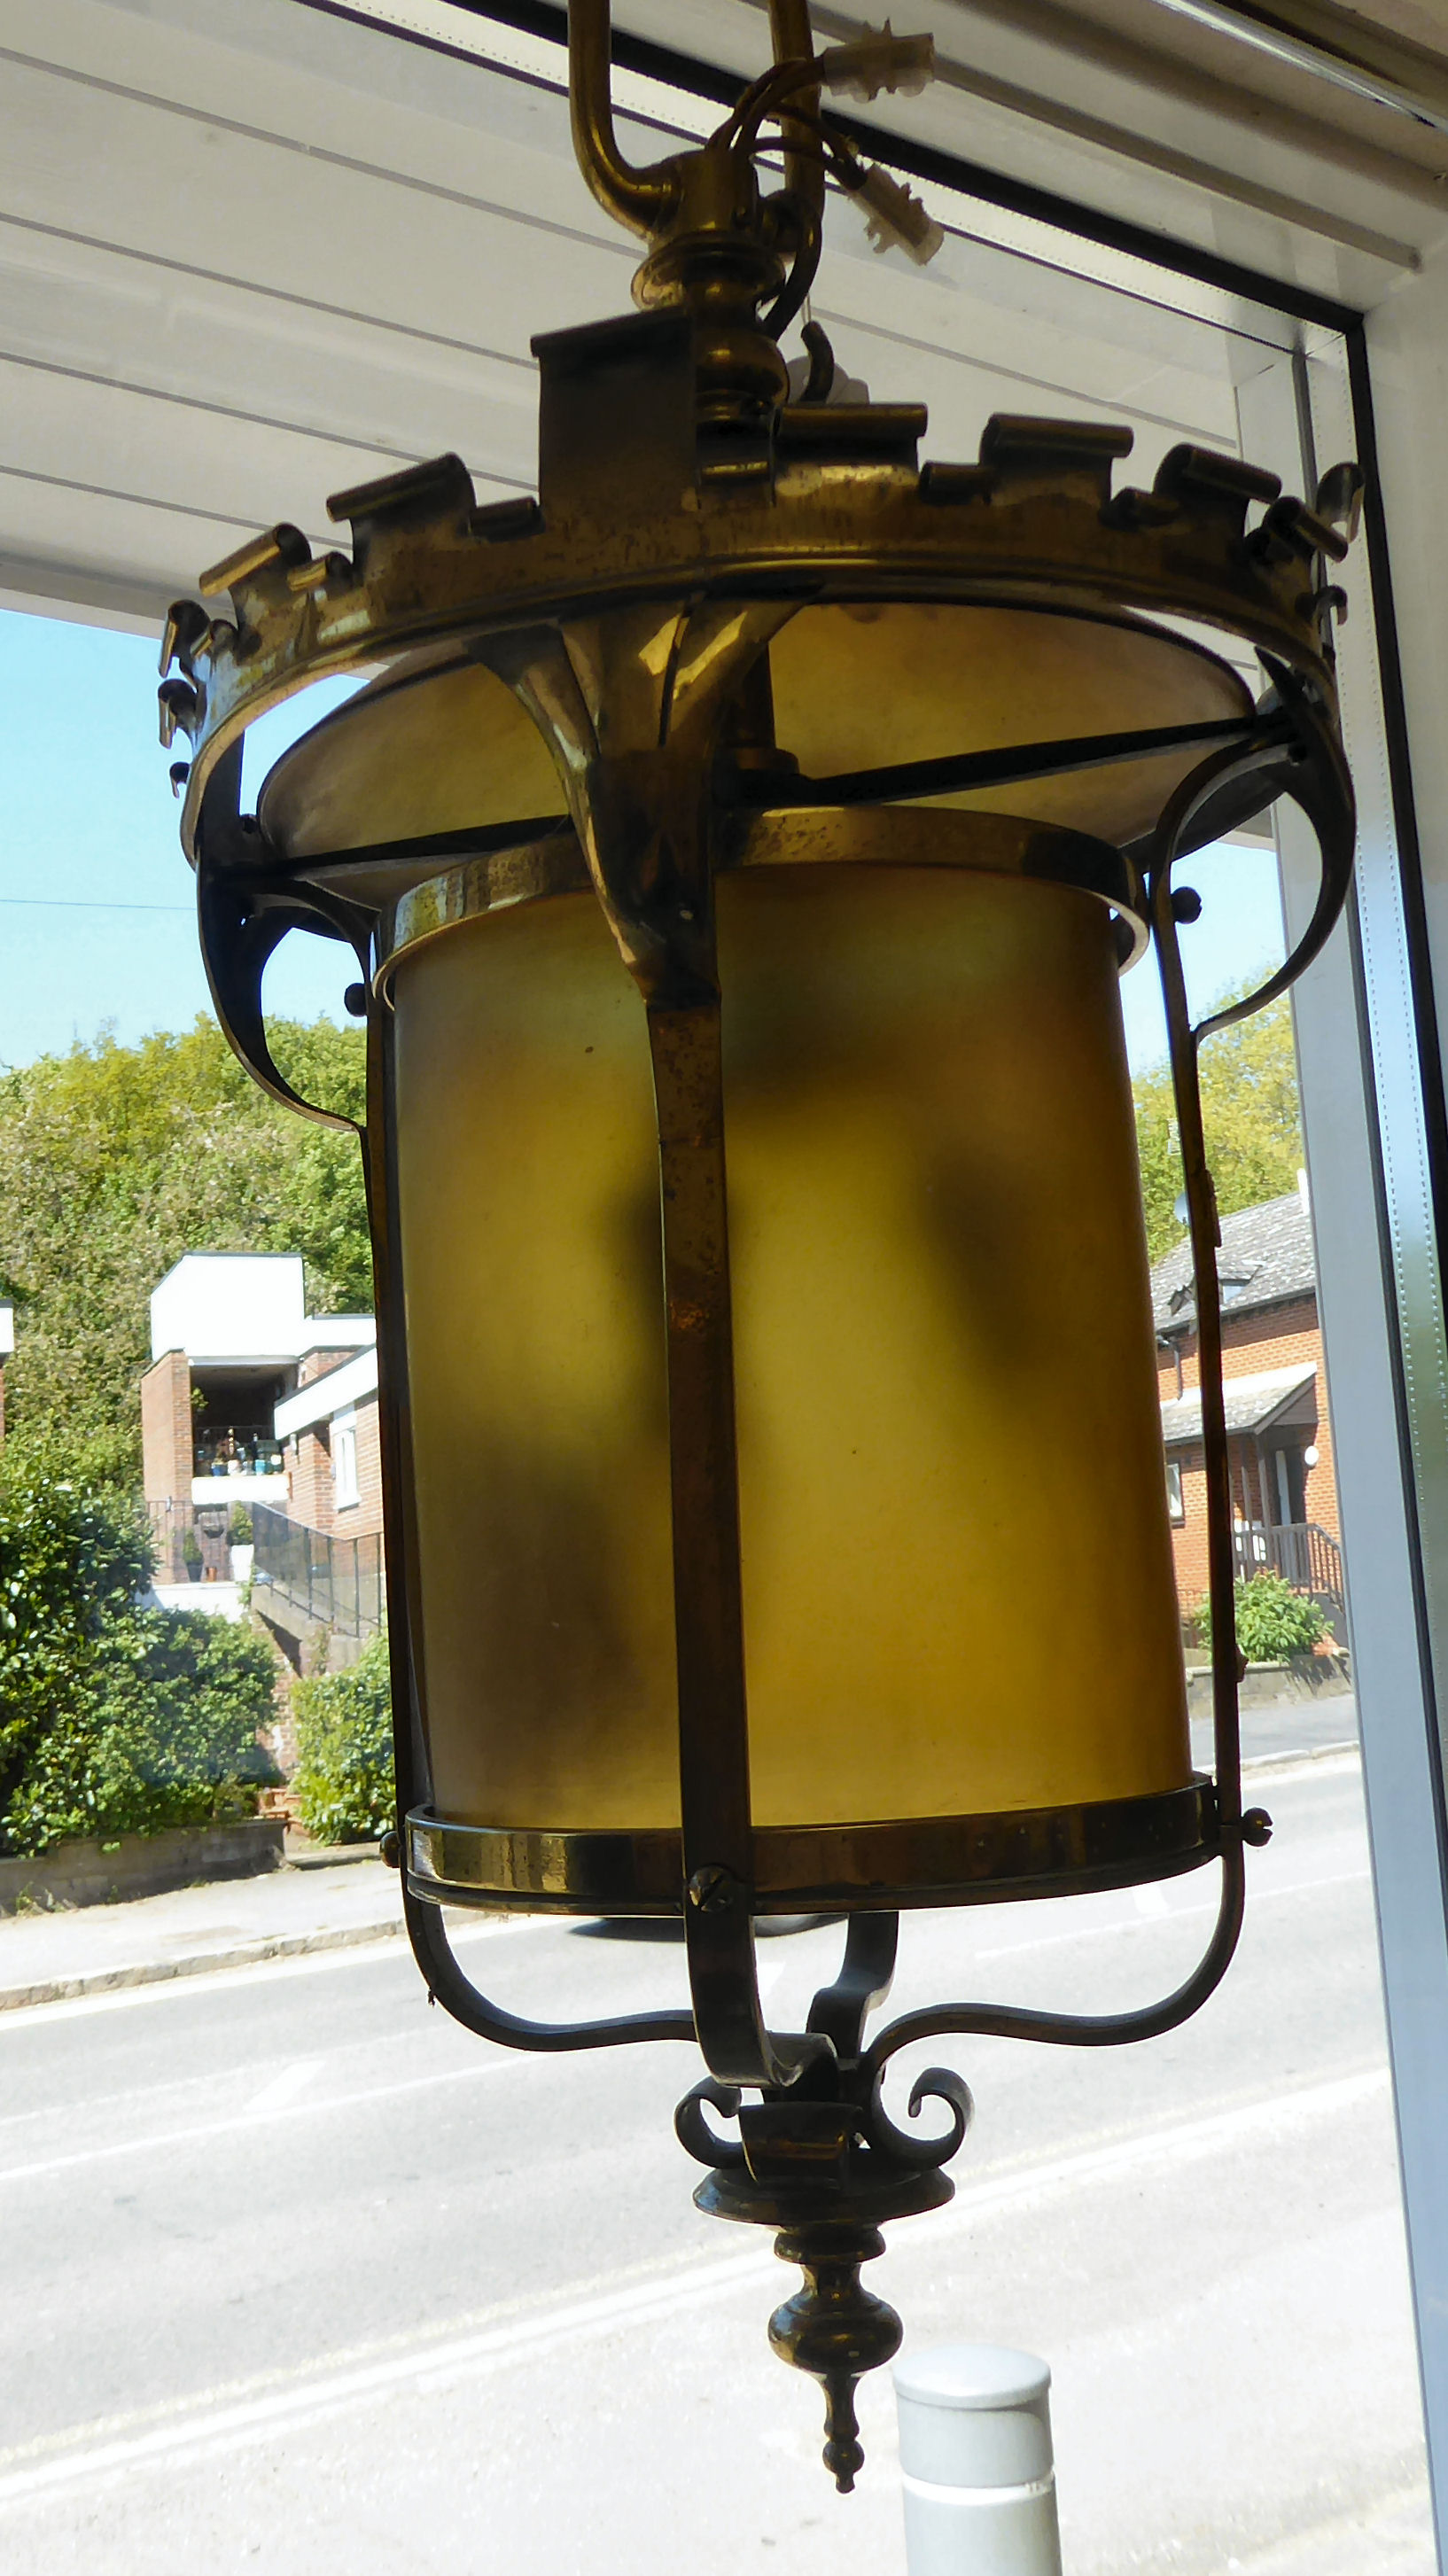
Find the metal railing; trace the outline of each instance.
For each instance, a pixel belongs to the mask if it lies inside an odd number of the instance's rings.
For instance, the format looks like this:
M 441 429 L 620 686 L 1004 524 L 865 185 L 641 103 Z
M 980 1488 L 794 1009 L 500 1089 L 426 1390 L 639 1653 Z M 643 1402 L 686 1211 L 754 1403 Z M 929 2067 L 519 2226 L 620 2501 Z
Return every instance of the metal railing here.
M 215 1505 L 151 1499 L 145 1505 L 153 1545 L 154 1580 L 162 1585 L 192 1581 L 231 1579 L 230 1530 L 232 1503 L 222 1494 Z
M 1292 1588 L 1309 1596 L 1332 1618 L 1339 1621 L 1346 1611 L 1341 1552 L 1338 1542 L 1318 1524 L 1272 1525 L 1251 1523 L 1237 1525 L 1233 1533 L 1239 1580 L 1268 1569 L 1281 1575 Z
M 251 1505 L 254 1551 L 252 1578 L 255 1605 L 265 1613 L 269 1594 L 278 1613 L 300 1614 L 309 1625 L 326 1626 L 346 1636 L 364 1637 L 378 1630 L 384 1622 L 384 1575 L 382 1541 L 378 1534 L 342 1539 L 294 1521 L 268 1505 Z

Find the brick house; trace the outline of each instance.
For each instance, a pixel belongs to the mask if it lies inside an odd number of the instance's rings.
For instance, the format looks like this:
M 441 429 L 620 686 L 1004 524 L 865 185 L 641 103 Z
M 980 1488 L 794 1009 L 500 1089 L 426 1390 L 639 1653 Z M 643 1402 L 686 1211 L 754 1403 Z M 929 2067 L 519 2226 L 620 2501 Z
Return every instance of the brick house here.
M 310 1373 L 320 1373 L 376 1343 L 373 1316 L 306 1316 L 302 1261 L 299 1255 L 239 1255 L 202 1252 L 184 1255 L 150 1297 L 152 1364 L 141 1381 L 144 1490 L 148 1501 L 203 1507 L 219 1501 L 289 1505 L 287 1468 L 275 1423 L 276 1406 Z
M 1338 1505 L 1318 1308 L 1314 1250 L 1304 1174 L 1296 1192 L 1223 1218 L 1219 1260 L 1223 1302 L 1223 1353 L 1230 1473 L 1239 1572 L 1271 1567 L 1317 1599 L 1339 1631 L 1344 1617 Z M 1183 1243 L 1161 1258 L 1151 1273 L 1163 1436 L 1179 1599 L 1185 1613 L 1207 1593 L 1206 1513 L 1197 1327 L 1189 1246 Z
M 343 1538 L 378 1534 L 382 1527 L 382 1498 L 378 1416 L 376 1341 L 360 1353 L 319 1346 L 304 1357 L 298 1369 L 296 1390 L 277 1403 L 273 1419 L 287 1483 L 289 1516 L 312 1529 Z
M 314 1531 L 377 1532 L 381 1518 L 376 1468 L 375 1319 L 370 1315 L 313 1317 L 305 1312 L 303 1262 L 298 1255 L 239 1255 L 201 1252 L 184 1255 L 151 1295 L 152 1364 L 140 1382 L 144 1486 L 162 1579 L 184 1580 L 187 1569 L 225 1578 L 240 1505 L 258 1528 L 270 1517 Z M 332 1444 L 329 1411 L 319 1413 L 317 1435 L 300 1439 L 278 1430 L 278 1409 L 302 1387 L 338 1380 L 357 1368 L 370 1387 L 371 1433 L 367 1429 L 368 1395 L 359 1384 L 351 1443 L 343 1426 Z M 335 1496 L 333 1448 L 351 1466 L 350 1503 Z

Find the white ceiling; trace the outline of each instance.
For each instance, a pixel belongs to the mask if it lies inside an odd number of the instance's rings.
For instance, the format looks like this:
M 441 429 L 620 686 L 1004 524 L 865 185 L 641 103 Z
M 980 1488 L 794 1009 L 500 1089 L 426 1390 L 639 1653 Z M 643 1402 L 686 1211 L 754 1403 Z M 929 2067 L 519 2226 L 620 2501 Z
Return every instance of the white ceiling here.
M 595 208 L 572 164 L 558 47 L 505 34 L 447 0 L 357 0 L 353 15 L 288 0 L 0 0 L 0 599 L 144 626 L 244 535 L 285 516 L 324 541 L 326 493 L 451 446 L 465 455 L 485 499 L 533 484 L 535 398 L 529 335 L 626 308 L 636 247 Z M 932 454 L 973 455 L 982 420 L 996 407 L 1124 419 L 1138 432 L 1134 478 L 1177 438 L 1235 446 L 1234 376 L 1251 367 L 1251 344 L 1161 307 L 1139 262 L 1103 254 L 1096 283 L 1069 274 L 1058 237 L 927 187 L 951 233 L 930 271 L 870 253 L 851 209 L 837 206 L 814 308 L 874 393 L 929 401 Z M 764 19 L 748 0 L 629 0 L 624 21 L 756 66 L 765 58 Z M 1006 111 L 947 82 L 904 112 L 914 131 L 1001 159 Z M 711 110 L 636 78 L 620 83 L 625 103 L 674 131 L 700 131 Z M 895 14 L 936 25 L 958 55 L 967 14 L 948 0 Z M 1060 186 L 1101 150 L 1054 134 L 1043 138 Z M 1292 256 L 1340 256 L 1308 228 Z M 658 129 L 632 135 L 640 158 L 659 151 Z

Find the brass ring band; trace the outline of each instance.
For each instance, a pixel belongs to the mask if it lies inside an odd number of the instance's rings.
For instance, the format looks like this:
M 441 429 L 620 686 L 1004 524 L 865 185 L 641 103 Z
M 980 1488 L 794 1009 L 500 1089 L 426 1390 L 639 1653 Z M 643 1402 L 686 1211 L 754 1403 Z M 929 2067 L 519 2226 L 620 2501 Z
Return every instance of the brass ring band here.
M 1176 1875 L 1214 1858 L 1221 1846 L 1212 1781 L 1196 1776 L 1188 1786 L 1153 1795 L 1060 1808 L 851 1825 L 754 1828 L 754 1913 L 828 1912 L 1007 1901 L 1020 1897 L 1091 1892 Z M 433 1902 L 572 1914 L 679 1915 L 683 1906 L 681 1840 L 676 1830 L 568 1831 L 467 1826 L 415 1809 L 406 1820 L 408 1886 L 414 1895 Z
M 1131 935 L 1122 958 L 1123 967 L 1142 953 L 1148 937 L 1144 889 L 1136 866 L 1115 846 L 1071 830 L 995 813 L 912 806 L 806 807 L 742 814 L 728 822 L 721 868 L 816 864 L 947 867 L 1054 883 L 1088 893 L 1110 907 Z M 554 895 L 587 891 L 591 882 L 581 846 L 570 831 L 464 861 L 401 895 L 379 927 L 375 987 L 382 993 L 401 957 L 467 920 Z M 901 842 L 908 835 L 909 861 L 902 861 Z

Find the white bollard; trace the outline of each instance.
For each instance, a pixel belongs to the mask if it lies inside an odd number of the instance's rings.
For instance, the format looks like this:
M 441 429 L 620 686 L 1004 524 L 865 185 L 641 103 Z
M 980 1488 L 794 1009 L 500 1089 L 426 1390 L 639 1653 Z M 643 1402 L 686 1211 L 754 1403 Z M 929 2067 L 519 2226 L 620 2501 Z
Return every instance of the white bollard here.
M 1048 2393 L 1051 2373 L 1047 2364 L 1030 2354 L 999 2346 L 944 2346 L 901 2360 L 894 2369 L 899 2421 L 908 2576 L 1062 2576 Z

